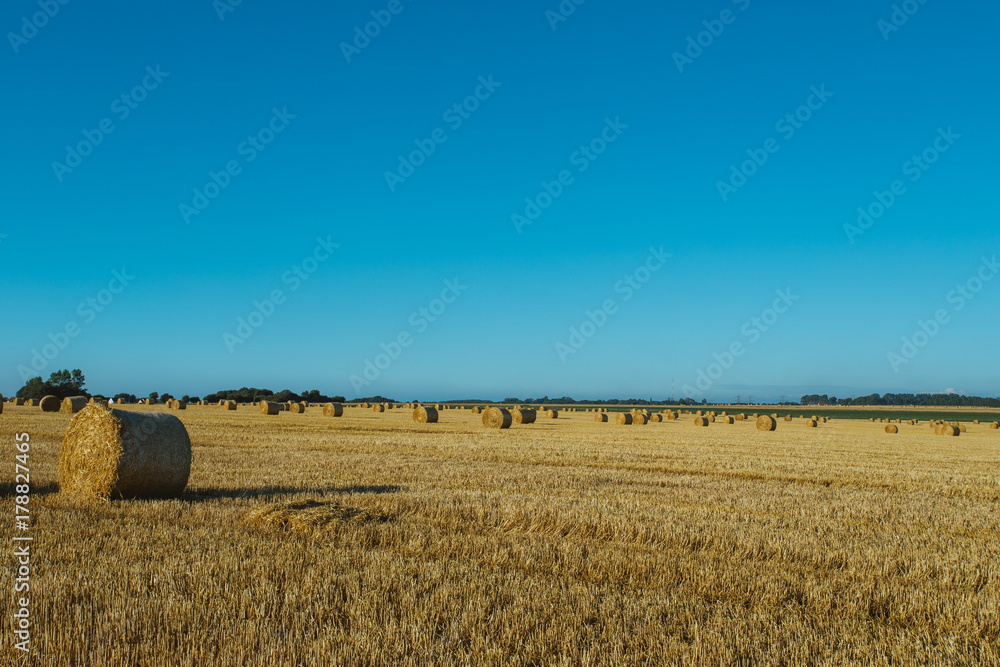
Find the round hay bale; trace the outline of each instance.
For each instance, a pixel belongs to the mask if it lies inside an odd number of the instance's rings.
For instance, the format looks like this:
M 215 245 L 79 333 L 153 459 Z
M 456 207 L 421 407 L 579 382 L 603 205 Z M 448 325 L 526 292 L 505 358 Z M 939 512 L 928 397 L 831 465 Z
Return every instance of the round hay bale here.
M 371 406 L 369 403 L 365 402 L 366 403 L 361 403 L 359 407 L 365 409 L 367 409 L 371 407 Z
M 187 402 L 176 400 L 178 401 L 174 401 L 176 410 L 186 410 L 188 406 Z
M 747 419 L 747 415 L 745 414 L 740 413 L 740 414 L 735 415 L 734 419 L 736 420 L 734 421 L 744 421 Z
M 513 422 L 513 418 L 511 413 L 508 409 L 492 406 L 485 409 L 482 414 L 482 421 L 484 426 L 488 428 L 506 429 L 510 427 Z
M 714 415 L 708 415 L 707 418 L 709 422 L 710 423 L 715 423 L 717 419 L 718 418 Z
M 40 402 L 40 408 L 42 412 L 59 412 L 61 405 L 61 403 L 57 397 L 49 395 L 42 398 Z
M 421 423 L 437 423 L 439 415 L 438 410 L 432 407 L 421 406 L 414 409 L 412 416 L 414 422 Z
M 944 436 L 959 436 L 962 432 L 960 428 L 952 424 L 945 424 L 941 426 L 940 434 Z
M 480 414 L 482 411 L 481 407 L 475 406 L 471 409 L 471 414 Z
M 558 417 L 558 411 L 549 409 L 551 410 L 545 410 L 545 416 L 550 419 L 557 419 Z
M 513 423 L 518 424 L 530 424 L 535 423 L 537 416 L 535 410 L 528 408 L 515 408 L 509 412 L 511 412 Z
M 676 412 L 671 411 L 666 413 L 666 419 L 669 421 L 674 421 L 678 419 L 680 415 Z
M 1000 429 L 1000 422 L 993 422 L 990 426 L 991 429 L 996 430 Z
M 225 401 L 223 405 L 224 409 L 228 411 L 235 411 L 238 407 L 236 401 Z
M 703 416 L 704 416 L 704 412 L 700 410 L 696 412 L 696 416 L 700 417 Z
M 646 415 L 640 412 L 632 416 L 632 425 L 645 425 L 648 423 L 648 419 Z
M 756 425 L 757 429 L 761 431 L 776 431 L 777 427 L 777 421 L 775 417 L 766 415 L 758 418 Z
M 810 419 L 805 422 L 806 427 L 811 428 L 817 428 L 818 426 L 818 421 L 813 419 Z
M 80 412 L 83 408 L 87 406 L 87 398 L 82 396 L 78 396 L 74 397 L 68 397 L 63 400 L 60 408 L 60 412 L 66 414 L 74 414 Z
M 441 410 L 445 409 L 445 406 L 442 404 L 436 404 L 435 403 L 434 408 L 440 411 Z
M 341 417 L 344 413 L 344 406 L 339 403 L 328 403 L 323 406 L 323 415 L 329 417 Z
M 15 406 L 24 406 L 25 404 L 25 400 L 20 398 L 15 398 L 14 401 Z
M 382 404 L 373 404 L 372 408 L 374 413 L 380 413 L 385 412 L 386 407 Z
M 616 423 L 620 425 L 631 425 L 633 422 L 633 415 L 629 413 L 622 412 L 617 414 L 616 419 Z
M 899 430 L 898 426 L 892 424 L 885 426 L 885 432 L 889 434 L 896 434 L 900 431 Z
M 259 401 L 260 413 L 264 415 L 278 415 L 282 410 L 282 404 L 276 402 L 264 401 Z
M 791 422 L 793 421 L 793 417 L 790 415 L 788 415 L 783 419 L 787 422 Z
M 24 403 L 25 406 L 30 407 L 34 407 L 38 405 L 38 400 L 34 399 L 26 399 Z
M 966 433 L 967 431 L 967 426 L 965 425 L 961 425 L 958 427 L 962 433 Z
M 658 413 L 654 413 L 656 414 L 652 414 L 649 418 L 649 421 L 655 423 L 659 423 L 663 421 L 663 416 Z
M 708 417 L 698 416 L 700 417 L 695 417 L 694 421 L 694 425 L 698 427 L 708 427 L 710 423 Z
M 975 419 L 977 420 L 973 420 L 973 424 L 978 425 L 981 423 L 979 419 Z
M 66 432 L 60 453 L 59 464 L 60 487 L 64 492 L 102 498 L 177 498 L 183 491 L 189 478 L 191 463 L 191 442 L 183 424 L 176 417 L 163 413 L 122 411 L 94 404 L 84 408 L 73 418 Z
M 725 424 L 730 425 L 735 424 L 736 420 L 734 417 L 730 416 L 725 416 L 721 417 L 721 419 L 722 423 Z
M 602 413 L 596 413 L 595 416 L 595 421 L 601 423 L 607 423 L 608 421 L 608 417 L 606 414 Z

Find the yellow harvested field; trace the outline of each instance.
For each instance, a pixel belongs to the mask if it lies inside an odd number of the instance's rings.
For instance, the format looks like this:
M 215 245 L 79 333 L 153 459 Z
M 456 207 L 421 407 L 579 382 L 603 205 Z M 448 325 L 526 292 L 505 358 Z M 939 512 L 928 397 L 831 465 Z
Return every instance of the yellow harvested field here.
M 185 424 L 194 447 L 190 479 L 182 500 L 83 502 L 58 492 L 58 454 L 70 416 L 6 404 L 0 422 L 5 451 L 12 452 L 16 432 L 31 435 L 32 645 L 42 665 L 177 665 L 227 667 L 298 665 L 837 665 L 1000 664 L 1000 431 L 970 423 L 960 437 L 937 437 L 925 422 L 888 435 L 883 424 L 837 418 L 810 429 L 804 420 L 779 421 L 776 432 L 758 431 L 755 419 L 696 427 L 691 416 L 627 428 L 580 410 L 508 429 L 487 429 L 472 410 L 443 410 L 437 424 L 415 423 L 411 411 L 345 407 L 343 417 L 329 418 L 319 410 L 271 415 L 196 405 L 171 413 Z M 0 665 L 23 664 L 9 640 L 0 649 Z M 12 545 L 13 519 L 0 527 L 3 543 Z M 5 484 L 6 509 L 13 511 L 14 486 Z M 3 637 L 11 638 L 11 613 L 3 614 Z M 122 408 L 167 412 L 161 405 Z

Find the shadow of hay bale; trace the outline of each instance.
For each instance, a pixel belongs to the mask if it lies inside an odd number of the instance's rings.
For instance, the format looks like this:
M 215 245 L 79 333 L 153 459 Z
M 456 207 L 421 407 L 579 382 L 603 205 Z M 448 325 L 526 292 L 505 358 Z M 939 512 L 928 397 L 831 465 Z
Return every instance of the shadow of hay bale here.
M 251 488 L 205 487 L 187 490 L 181 499 L 190 502 L 207 502 L 223 499 L 267 499 L 306 494 L 340 494 L 338 495 L 396 493 L 401 491 L 402 487 L 395 485 L 353 485 L 355 486 L 322 488 L 310 487 L 278 486 L 267 486 Z

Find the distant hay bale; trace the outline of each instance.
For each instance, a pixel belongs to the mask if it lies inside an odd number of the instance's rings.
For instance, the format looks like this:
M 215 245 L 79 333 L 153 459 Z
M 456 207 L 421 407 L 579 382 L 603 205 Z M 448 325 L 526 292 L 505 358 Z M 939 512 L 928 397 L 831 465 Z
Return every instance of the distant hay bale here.
M 793 421 L 793 417 L 791 415 L 787 415 L 784 419 L 786 422 L 790 422 Z
M 537 414 L 535 410 L 528 408 L 515 408 L 510 411 L 512 418 L 514 424 L 534 424 L 537 418 Z
M 471 410 L 472 415 L 473 414 L 479 414 L 483 411 L 482 410 L 479 406 L 474 406 Z
M 60 453 L 59 464 L 60 487 L 64 492 L 101 498 L 177 498 L 183 491 L 189 478 L 191 463 L 191 442 L 183 424 L 175 417 L 165 413 L 124 411 L 94 404 L 86 407 L 73 418 L 67 430 Z
M 488 428 L 506 429 L 510 427 L 513 421 L 513 418 L 510 411 L 504 408 L 494 407 L 492 406 L 485 409 L 482 414 L 482 423 Z
M 124 404 L 124 399 L 119 398 L 116 402 L 119 405 Z
M 736 420 L 734 421 L 744 421 L 748 418 L 746 414 L 741 413 L 736 415 L 735 415 L 734 419 Z
M 896 434 L 900 431 L 899 430 L 898 426 L 892 424 L 885 426 L 885 432 L 889 434 Z
M 962 432 L 960 428 L 952 424 L 945 424 L 941 426 L 940 434 L 944 436 L 959 436 Z
M 374 413 L 380 413 L 385 412 L 386 408 L 383 404 L 373 404 L 372 408 Z
M 38 405 L 38 401 L 35 399 L 27 399 L 24 401 L 24 405 L 28 407 L 34 407 Z
M 977 420 L 973 420 L 973 424 L 978 425 L 981 423 L 979 419 L 975 419 Z
M 715 423 L 717 419 L 716 415 L 711 414 L 706 417 L 708 419 L 709 423 Z
M 366 402 L 360 404 L 360 408 L 367 409 L 371 407 L 372 406 L 368 403 Z
M 766 415 L 758 418 L 756 425 L 757 429 L 761 431 L 776 431 L 777 427 L 777 421 L 775 417 Z
M 323 415 L 329 417 L 341 417 L 344 413 L 344 406 L 339 403 L 326 403 L 323 407 Z
M 42 398 L 40 402 L 40 408 L 42 412 L 56 412 L 60 411 L 61 403 L 57 397 L 49 395 Z
M 25 404 L 25 399 L 17 398 L 15 398 L 14 401 L 15 406 L 24 406 Z
M 306 403 L 300 402 L 291 402 L 288 406 L 287 410 L 294 414 L 301 414 L 306 412 Z
M 696 416 L 700 417 L 703 416 L 704 416 L 704 412 L 700 410 L 696 412 Z
M 993 422 L 990 426 L 991 429 L 995 430 L 1000 429 L 1000 422 Z
M 438 410 L 442 410 L 446 408 L 445 407 L 443 404 L 436 404 L 435 403 L 434 408 Z
M 419 423 L 437 423 L 439 416 L 438 410 L 432 407 L 421 406 L 413 410 L 412 417 L 414 422 Z
M 669 421 L 674 421 L 678 419 L 680 415 L 676 412 L 671 411 L 666 413 L 666 419 Z
M 80 412 L 83 408 L 87 406 L 87 398 L 82 396 L 77 396 L 73 397 L 68 397 L 63 400 L 60 408 L 60 412 L 66 414 L 74 414 Z
M 632 416 L 632 425 L 645 425 L 648 423 L 648 419 L 646 415 L 640 412 Z
M 616 419 L 616 423 L 620 425 L 631 425 L 634 419 L 633 415 L 629 413 L 622 412 L 617 414 Z
M 224 401 L 223 406 L 222 406 L 225 410 L 229 411 L 233 411 L 237 410 L 238 406 L 236 402 L 231 400 L 229 401 Z
M 698 427 L 708 427 L 710 423 L 708 417 L 700 416 L 694 418 L 694 425 Z
M 811 428 L 817 428 L 818 426 L 818 421 L 813 419 L 810 419 L 805 422 L 806 427 Z
M 174 409 L 179 410 L 186 410 L 188 406 L 188 403 L 184 401 L 177 400 L 173 402 L 175 403 L 174 408 Z
M 606 414 L 602 413 L 596 413 L 595 416 L 595 421 L 601 423 L 607 423 L 608 421 L 608 417 Z
M 959 427 L 958 427 L 962 433 L 966 433 L 967 431 L 967 426 L 965 425 L 959 425 Z
M 736 420 L 734 417 L 730 416 L 723 416 L 720 421 L 724 424 L 730 425 L 735 424 Z
M 278 415 L 282 410 L 282 404 L 276 402 L 264 401 L 259 401 L 259 407 L 260 413 L 264 415 Z
M 656 414 L 652 414 L 649 418 L 649 421 L 655 423 L 659 423 L 663 421 L 663 416 L 658 413 L 654 413 Z
M 557 419 L 558 417 L 558 411 L 549 409 L 551 410 L 545 410 L 545 416 L 550 419 Z

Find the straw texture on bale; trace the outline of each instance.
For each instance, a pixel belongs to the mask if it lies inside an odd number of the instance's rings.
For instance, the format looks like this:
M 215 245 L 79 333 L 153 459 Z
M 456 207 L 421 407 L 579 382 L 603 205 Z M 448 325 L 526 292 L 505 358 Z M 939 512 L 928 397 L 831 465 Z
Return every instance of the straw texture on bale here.
M 810 428 L 817 428 L 818 426 L 818 421 L 811 419 L 810 419 L 806 421 L 805 425 Z
M 666 419 L 669 421 L 673 421 L 678 419 L 679 417 L 678 413 L 672 411 L 666 413 Z
M 735 423 L 736 419 L 734 417 L 730 416 L 722 416 L 721 419 L 722 423 L 731 425 Z
M 993 422 L 990 426 L 990 428 L 995 430 L 1000 429 L 1000 422 Z
M 377 413 L 381 413 L 385 411 L 385 406 L 381 404 L 374 404 L 372 407 L 373 412 Z
M 57 397 L 49 395 L 42 398 L 40 404 L 40 408 L 42 412 L 59 412 L 61 405 L 61 403 Z
M 480 407 L 476 406 L 471 409 L 471 413 L 474 414 L 480 414 L 482 411 Z
M 658 423 L 663 421 L 663 418 L 661 414 L 657 413 L 656 414 L 652 414 L 649 418 L 650 423 L 651 422 Z
M 633 416 L 632 414 L 621 412 L 616 416 L 616 420 L 617 424 L 622 425 L 629 425 L 633 423 Z
M 83 408 L 87 406 L 87 397 L 77 396 L 75 397 L 68 397 L 63 400 L 60 408 L 60 412 L 66 414 L 74 414 L 80 412 Z
M 323 415 L 329 417 L 341 417 L 344 413 L 344 406 L 339 403 L 326 403 L 323 408 Z
M 648 423 L 648 419 L 646 415 L 640 412 L 632 416 L 632 425 L 645 425 Z
M 482 414 L 482 421 L 484 426 L 490 428 L 508 429 L 514 421 L 510 411 L 504 408 L 492 407 L 487 407 Z
M 234 401 L 223 401 L 223 407 L 228 411 L 233 411 L 237 410 L 237 403 Z
M 951 424 L 943 424 L 941 428 L 940 434 L 946 436 L 959 436 L 961 432 L 960 428 L 955 426 Z
M 900 431 L 899 430 L 898 426 L 890 424 L 885 427 L 885 432 L 889 434 L 896 434 Z
M 595 416 L 595 421 L 600 423 L 604 423 L 608 422 L 608 417 L 606 414 L 602 413 L 596 413 Z
M 168 498 L 180 496 L 187 484 L 191 465 L 191 442 L 183 424 L 176 417 L 164 413 L 124 411 L 94 404 L 86 407 L 73 418 L 67 430 L 60 453 L 59 464 L 60 487 L 64 492 L 102 498 Z
M 301 414 L 306 412 L 306 403 L 293 402 L 288 405 L 287 410 L 294 414 Z
M 274 402 L 264 401 L 260 401 L 259 404 L 260 413 L 264 415 L 278 415 L 282 410 L 282 404 Z
M 785 418 L 786 423 L 787 422 L 789 422 L 793 421 L 793 417 L 791 415 L 787 415 Z
M 756 425 L 758 430 L 765 431 L 776 431 L 777 427 L 777 420 L 772 416 L 766 416 L 766 415 L 758 418 Z
M 700 427 L 708 427 L 710 422 L 708 418 L 703 416 L 699 416 L 694 419 L 694 425 Z
M 551 410 L 545 410 L 545 416 L 550 419 L 554 419 L 558 418 L 558 411 L 549 409 Z
M 439 413 L 437 409 L 432 407 L 422 406 L 414 409 L 413 412 L 413 421 L 417 423 L 438 423 Z
M 536 422 L 537 414 L 535 410 L 528 408 L 515 408 L 509 412 L 511 412 L 512 419 L 514 424 L 531 424 Z

